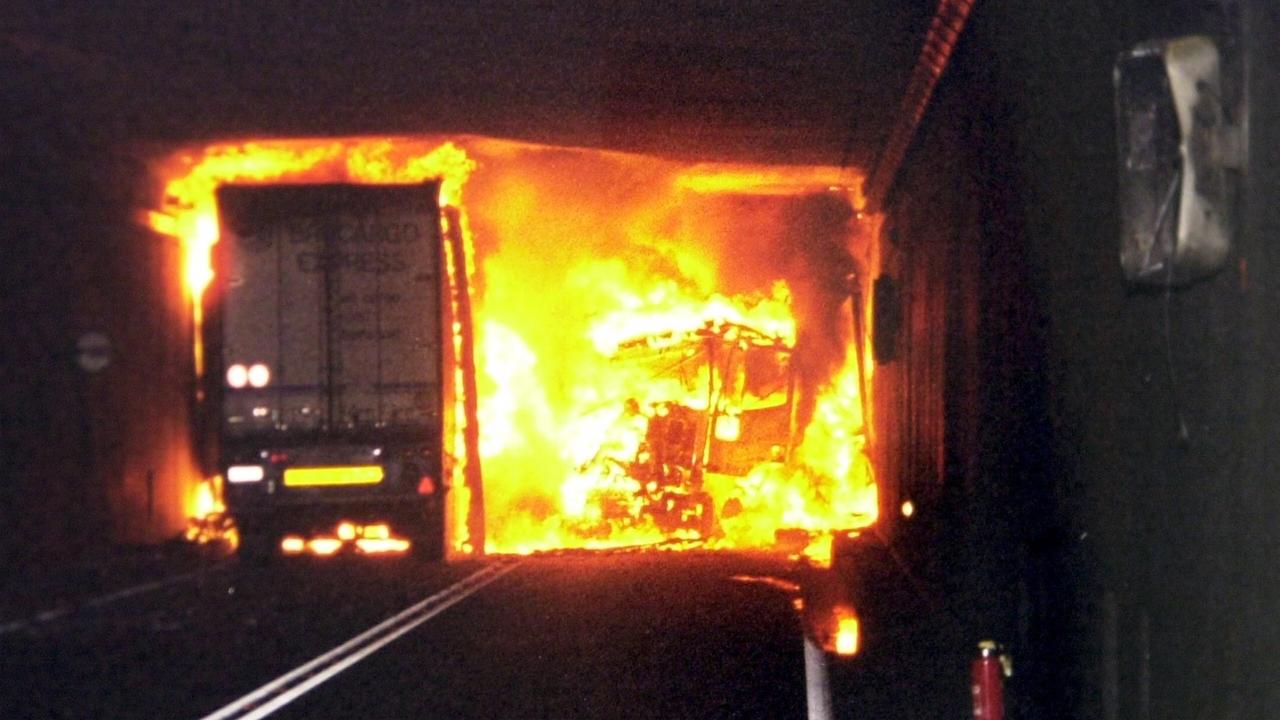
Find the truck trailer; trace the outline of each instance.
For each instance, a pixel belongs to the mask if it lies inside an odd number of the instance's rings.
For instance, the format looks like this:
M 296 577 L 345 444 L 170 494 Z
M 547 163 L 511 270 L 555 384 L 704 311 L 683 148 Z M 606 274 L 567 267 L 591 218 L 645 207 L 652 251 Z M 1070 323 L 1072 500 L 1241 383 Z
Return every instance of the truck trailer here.
M 216 192 L 221 236 L 213 250 L 214 279 L 203 300 L 204 401 L 214 428 L 227 510 L 236 525 L 242 557 L 264 560 L 280 553 L 317 553 L 405 551 L 430 559 L 444 556 L 445 361 L 448 342 L 442 313 L 447 306 L 437 182 L 408 185 L 303 184 L 291 185 L 225 185 Z

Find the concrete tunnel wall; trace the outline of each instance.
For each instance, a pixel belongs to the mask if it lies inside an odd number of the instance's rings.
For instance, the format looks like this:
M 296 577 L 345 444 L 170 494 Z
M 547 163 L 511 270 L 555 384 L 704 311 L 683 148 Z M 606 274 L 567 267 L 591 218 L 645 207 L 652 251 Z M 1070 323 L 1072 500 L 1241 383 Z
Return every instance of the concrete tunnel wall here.
M 1060 6 L 992 0 L 978 4 L 890 196 L 886 252 L 903 288 L 902 358 L 879 371 L 877 382 L 901 382 L 900 457 L 891 475 L 904 491 L 936 502 L 935 515 L 900 530 L 940 542 L 944 559 L 935 578 L 956 583 L 952 599 L 976 635 L 989 631 L 1013 643 L 1019 669 L 1012 686 L 1024 717 L 1277 717 L 1276 623 L 1269 615 L 1280 599 L 1276 568 L 1280 400 L 1280 311 L 1275 280 L 1280 156 L 1276 35 L 1280 12 L 1269 2 L 1139 2 Z M 1196 32 L 1233 36 L 1226 53 L 1243 52 L 1248 82 L 1249 168 L 1244 175 L 1241 221 L 1228 267 L 1208 279 L 1169 293 L 1136 290 L 1124 283 L 1118 261 L 1120 231 L 1111 68 L 1118 53 L 1143 40 Z M 942 458 L 917 459 L 931 444 L 920 434 L 943 438 Z
M 965 41 L 940 85 L 887 201 L 881 243 L 882 271 L 896 289 L 900 320 L 893 341 L 893 356 L 881 358 L 876 372 L 877 432 L 885 456 L 879 469 L 883 494 L 912 500 L 916 514 L 895 519 L 894 540 L 916 575 L 958 621 L 964 647 L 954 647 L 947 667 L 962 677 L 973 647 L 979 639 L 996 638 L 1014 650 L 1022 676 L 1049 661 L 1033 620 L 1044 610 L 1034 602 L 1048 593 L 1060 597 L 1069 585 L 1037 586 L 1046 558 L 1042 550 L 1064 531 L 1050 486 L 1041 482 L 1047 466 L 1048 434 L 1044 392 L 1044 320 L 1034 286 L 1015 185 L 1006 179 L 1017 170 L 1014 147 L 997 122 L 1004 112 L 982 49 Z
M 10 540 L 3 544 L 6 568 L 82 558 L 108 543 L 156 542 L 181 533 L 195 473 L 190 442 L 191 334 L 182 283 L 180 247 L 142 228 L 138 214 L 151 203 L 152 182 L 140 155 L 127 151 L 121 125 L 129 120 L 91 73 L 60 66 L 69 60 L 5 45 L 4 94 L 11 99 L 0 112 L 3 161 L 0 165 L 0 291 L 0 379 L 0 523 Z M 112 343 L 112 362 L 100 372 L 87 373 L 76 364 L 76 340 L 91 330 L 106 335 Z M 82 98 L 94 92 L 103 101 L 85 105 Z

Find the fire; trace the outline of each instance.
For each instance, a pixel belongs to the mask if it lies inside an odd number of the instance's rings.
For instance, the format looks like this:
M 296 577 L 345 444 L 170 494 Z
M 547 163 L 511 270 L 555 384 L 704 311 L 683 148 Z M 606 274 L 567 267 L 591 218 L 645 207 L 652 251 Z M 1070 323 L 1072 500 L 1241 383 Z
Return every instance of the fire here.
M 178 153 L 156 171 L 166 181 L 164 204 L 146 218 L 153 230 L 180 238 L 187 252 L 186 279 L 195 307 L 211 276 L 209 250 L 218 237 L 214 191 L 223 183 L 337 182 L 400 183 L 442 178 L 442 202 L 459 210 L 475 316 L 480 445 L 485 485 L 488 550 L 514 553 L 566 547 L 603 547 L 696 538 L 724 547 L 772 547 L 781 531 L 821 535 L 874 522 L 876 498 L 863 389 L 870 371 L 856 351 L 859 304 L 851 300 L 847 278 L 869 270 L 853 210 L 862 203 L 840 168 L 688 165 L 651 157 L 463 136 L 448 138 L 363 138 L 225 143 Z M 465 503 L 458 458 L 454 462 L 451 495 Z
M 184 535 L 188 541 L 203 544 L 217 542 L 225 542 L 234 547 L 238 542 L 238 538 L 226 515 L 226 508 L 221 496 L 222 479 L 219 475 L 196 482 L 185 503 L 187 510 L 187 525 Z

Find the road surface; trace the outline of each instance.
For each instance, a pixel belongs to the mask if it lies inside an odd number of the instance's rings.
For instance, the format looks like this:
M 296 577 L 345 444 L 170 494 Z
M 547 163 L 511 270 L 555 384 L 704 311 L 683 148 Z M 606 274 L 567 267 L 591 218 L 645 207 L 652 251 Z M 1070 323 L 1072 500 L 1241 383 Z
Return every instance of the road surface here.
M 426 565 L 404 559 L 336 558 L 294 561 L 256 569 L 230 560 L 172 583 L 18 626 L 0 636 L 0 718 L 139 718 L 803 718 L 806 712 L 804 663 L 800 626 L 789 596 L 775 587 L 743 578 L 801 579 L 805 572 L 781 556 L 735 553 L 646 551 L 565 554 Z M 864 668 L 864 657 L 832 666 L 837 717 L 868 717 L 891 709 L 897 717 L 942 717 L 964 707 L 963 679 L 931 677 L 912 650 L 912 622 L 904 616 L 879 635 L 902 647 L 892 650 L 880 642 L 867 653 L 878 665 Z

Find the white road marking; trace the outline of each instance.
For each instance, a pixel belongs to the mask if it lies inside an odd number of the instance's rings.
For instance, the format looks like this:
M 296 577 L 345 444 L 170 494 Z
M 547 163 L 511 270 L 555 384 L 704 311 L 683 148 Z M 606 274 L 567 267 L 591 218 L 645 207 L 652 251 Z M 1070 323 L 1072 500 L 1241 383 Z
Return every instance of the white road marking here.
M 519 562 L 491 564 L 447 588 L 411 606 L 325 653 L 206 716 L 200 720 L 258 720 L 267 716 L 386 645 L 495 581 L 518 566 Z
M 132 586 L 84 601 L 43 611 L 27 619 L 14 620 L 0 626 L 0 635 L 27 629 L 33 626 L 50 622 L 85 609 L 98 608 L 115 602 L 193 579 L 211 572 L 219 570 L 227 566 L 227 561 L 221 561 L 207 567 L 166 577 Z

